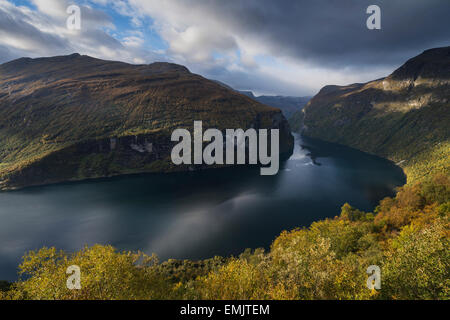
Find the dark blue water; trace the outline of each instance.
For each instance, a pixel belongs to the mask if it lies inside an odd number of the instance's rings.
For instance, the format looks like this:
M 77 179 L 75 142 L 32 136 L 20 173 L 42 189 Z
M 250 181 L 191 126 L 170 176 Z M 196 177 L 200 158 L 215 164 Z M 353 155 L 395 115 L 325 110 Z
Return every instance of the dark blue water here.
M 80 249 L 85 245 L 110 244 L 120 249 L 137 250 L 158 254 L 161 258 L 192 259 L 207 258 L 216 255 L 237 255 L 246 248 L 268 247 L 281 231 L 309 225 L 313 221 L 337 215 L 345 201 L 363 210 L 372 210 L 380 199 L 393 194 L 396 187 L 405 183 L 405 177 L 400 169 L 388 161 L 347 148 L 317 141 L 297 138 L 295 151 L 291 159 L 283 164 L 279 174 L 273 177 L 259 176 L 259 169 L 236 168 L 167 175 L 159 174 L 125 177 L 105 180 L 37 187 L 14 192 L 0 193 L 0 279 L 13 280 L 17 278 L 17 267 L 24 252 L 47 246 L 52 246 L 70 251 Z

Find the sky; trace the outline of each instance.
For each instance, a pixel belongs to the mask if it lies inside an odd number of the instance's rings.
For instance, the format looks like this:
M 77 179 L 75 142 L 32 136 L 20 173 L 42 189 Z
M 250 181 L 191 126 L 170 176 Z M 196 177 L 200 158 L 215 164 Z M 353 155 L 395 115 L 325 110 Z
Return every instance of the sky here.
M 344 85 L 357 82 L 365 82 L 387 76 L 408 59 L 430 48 L 450 45 L 450 0 L 184 0 L 0 0 L 0 63 L 23 57 L 35 57 L 64 55 L 77 52 L 99 58 L 139 64 L 166 61 L 184 65 L 194 72 L 211 79 L 219 80 L 239 90 L 250 90 L 257 94 L 302 96 L 313 95 L 327 84 Z M 381 30 L 369 30 L 365 24 L 370 15 L 366 12 L 369 5 L 378 5 L 381 10 Z M 72 3 L 81 7 L 81 30 L 67 29 L 68 8 Z

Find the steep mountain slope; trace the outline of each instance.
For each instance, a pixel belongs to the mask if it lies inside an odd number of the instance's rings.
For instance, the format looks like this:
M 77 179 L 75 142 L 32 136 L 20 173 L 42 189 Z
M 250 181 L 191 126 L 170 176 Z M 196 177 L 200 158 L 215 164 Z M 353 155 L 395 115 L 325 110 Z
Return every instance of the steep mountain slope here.
M 194 120 L 202 120 L 204 128 L 279 128 L 281 132 L 281 153 L 288 153 L 292 150 L 293 140 L 289 126 L 279 110 L 262 105 L 247 97 L 190 72 L 183 66 L 165 63 L 156 63 L 149 65 L 132 65 L 120 62 L 106 61 L 76 54 L 68 56 L 34 59 L 24 58 L 0 65 L 0 189 L 9 189 L 69 180 L 76 180 L 142 172 L 185 170 L 190 168 L 172 166 L 169 157 L 173 144 L 169 139 L 174 128 L 192 128 Z
M 256 96 L 250 91 L 240 91 L 241 93 L 246 95 L 255 100 L 263 104 L 277 108 L 281 110 L 286 118 L 289 119 L 297 112 L 300 112 L 306 105 L 311 98 L 312 97 L 303 97 L 281 96 Z
M 402 165 L 407 173 L 409 182 L 420 179 L 434 172 L 449 173 L 450 142 L 450 47 L 430 49 L 410 60 L 388 77 L 364 84 L 355 84 L 347 86 L 326 86 L 310 101 L 301 114 L 296 114 L 291 124 L 299 128 L 308 136 L 346 145 L 393 160 Z

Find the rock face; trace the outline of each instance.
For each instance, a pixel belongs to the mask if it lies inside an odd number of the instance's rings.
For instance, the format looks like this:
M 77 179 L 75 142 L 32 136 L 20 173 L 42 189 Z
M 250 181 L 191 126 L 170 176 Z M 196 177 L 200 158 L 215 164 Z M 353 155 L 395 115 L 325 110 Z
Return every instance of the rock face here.
M 278 109 L 265 106 L 245 96 L 192 73 L 185 67 L 167 63 L 156 63 L 149 65 L 132 65 L 120 62 L 106 61 L 75 54 L 68 56 L 34 59 L 24 58 L 0 65 L 0 188 L 5 190 L 72 180 L 78 180 L 144 172 L 165 172 L 193 169 L 182 166 L 176 167 L 171 164 L 170 153 L 174 144 L 170 140 L 172 131 L 177 128 L 192 129 L 194 121 L 201 120 L 205 131 L 208 127 L 223 130 L 230 128 L 280 128 L 280 153 L 285 157 L 293 151 L 293 140 L 288 123 Z
M 449 163 L 450 113 L 450 46 L 428 50 L 407 62 L 388 77 L 363 84 L 355 84 L 347 86 L 326 86 L 308 103 L 301 116 L 297 115 L 296 123 L 291 124 L 308 136 L 346 145 L 402 163 L 407 170 L 408 178 L 415 178 L 435 172 L 448 172 Z M 422 163 L 429 162 L 429 166 L 420 168 L 416 166 L 420 157 Z

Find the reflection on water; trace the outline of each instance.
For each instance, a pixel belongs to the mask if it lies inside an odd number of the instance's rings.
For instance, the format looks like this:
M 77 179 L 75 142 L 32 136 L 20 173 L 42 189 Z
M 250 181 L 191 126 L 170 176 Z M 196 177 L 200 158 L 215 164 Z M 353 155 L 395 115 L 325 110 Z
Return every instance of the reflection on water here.
M 142 250 L 148 253 L 156 253 L 163 259 L 171 258 L 194 259 L 223 255 L 238 254 L 246 248 L 267 247 L 282 230 L 308 225 L 313 221 L 338 214 L 341 206 L 346 202 L 365 210 L 372 210 L 377 201 L 393 192 L 394 188 L 404 183 L 405 179 L 401 170 L 389 162 L 360 152 L 339 146 L 297 137 L 294 155 L 283 164 L 278 176 L 259 176 L 259 169 L 237 168 L 189 173 L 164 175 L 160 174 L 134 176 L 104 180 L 30 188 L 25 190 L 0 194 L 0 279 L 14 280 L 16 276 L 16 267 L 25 251 L 47 246 L 53 246 L 70 251 L 97 243 L 113 245 L 121 249 Z

